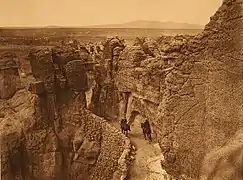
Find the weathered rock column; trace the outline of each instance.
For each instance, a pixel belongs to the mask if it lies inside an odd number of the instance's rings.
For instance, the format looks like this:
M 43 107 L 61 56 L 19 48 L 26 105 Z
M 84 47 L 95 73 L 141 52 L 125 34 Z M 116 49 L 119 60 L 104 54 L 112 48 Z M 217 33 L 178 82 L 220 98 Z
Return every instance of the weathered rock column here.
M 25 139 L 24 144 L 26 156 L 25 158 L 27 162 L 27 169 L 26 173 L 28 177 L 31 177 L 31 179 L 60 179 L 61 169 L 63 161 L 61 152 L 59 150 L 59 145 L 58 140 L 57 133 L 60 129 L 59 125 L 60 125 L 56 103 L 56 82 L 55 71 L 53 65 L 52 54 L 50 50 L 46 48 L 42 49 L 36 49 L 32 50 L 29 56 L 30 63 L 33 75 L 36 81 L 31 83 L 29 89 L 32 93 L 38 95 L 34 101 L 36 107 L 35 114 L 39 117 L 35 117 L 35 123 L 28 132 L 25 133 Z
M 0 98 L 3 99 L 8 99 L 12 97 L 15 93 L 15 92 L 21 88 L 20 77 L 19 78 L 18 67 L 19 69 L 18 65 L 14 59 L 16 58 L 14 54 L 12 53 L 2 53 L 4 54 L 0 55 Z
M 88 81 L 85 67 L 85 63 L 81 60 L 74 60 L 69 62 L 68 62 L 65 67 L 66 75 L 67 75 L 68 87 L 71 89 L 73 97 L 74 97 L 75 101 L 78 101 L 80 106 L 80 108 L 86 108 L 87 104 L 86 102 L 86 98 L 85 91 L 88 90 Z
M 119 104 L 120 102 L 119 115 L 119 119 L 127 118 L 126 117 L 128 105 L 129 95 L 131 93 L 127 92 L 121 92 L 120 95 L 120 99 L 121 97 Z
M 48 49 L 43 49 L 32 52 L 30 55 L 32 70 L 33 74 L 37 81 L 38 82 L 32 83 L 32 86 L 36 86 L 38 83 L 38 87 L 32 88 L 30 90 L 36 89 L 40 95 L 44 93 L 46 96 L 46 104 L 48 112 L 49 121 L 51 121 L 49 123 L 54 126 L 55 130 L 57 131 L 59 130 L 61 125 L 60 120 L 59 116 L 58 118 L 58 113 L 56 105 L 56 79 L 54 65 L 53 67 L 52 52 Z
M 96 81 L 97 85 L 96 86 L 93 90 L 93 95 L 92 102 L 94 105 L 92 109 L 94 110 L 93 112 L 102 117 L 104 117 L 107 119 L 113 120 L 118 118 L 119 114 L 119 99 L 118 95 L 119 93 L 117 88 L 114 82 L 115 75 L 114 70 L 114 61 L 112 60 L 115 60 L 117 65 L 120 52 L 124 49 L 124 46 L 123 41 L 116 37 L 117 38 L 108 38 L 104 43 L 104 48 L 103 59 L 104 60 L 100 61 L 100 66 L 96 77 Z
M 119 57 L 121 51 L 125 48 L 123 42 L 118 38 L 110 38 L 112 39 L 107 39 L 104 46 L 104 55 L 103 57 L 106 63 L 107 75 L 108 80 L 112 80 L 113 79 L 113 75 L 114 71 L 117 67 L 117 65 Z
M 117 72 L 119 64 L 119 58 L 121 51 L 125 48 L 123 47 L 118 46 L 114 48 L 113 51 L 113 72 Z
M 113 50 L 109 43 L 110 43 L 109 39 L 105 44 L 104 53 L 103 57 L 104 61 L 103 67 L 106 71 L 106 77 L 110 80 L 112 79 L 112 75 L 113 63 Z

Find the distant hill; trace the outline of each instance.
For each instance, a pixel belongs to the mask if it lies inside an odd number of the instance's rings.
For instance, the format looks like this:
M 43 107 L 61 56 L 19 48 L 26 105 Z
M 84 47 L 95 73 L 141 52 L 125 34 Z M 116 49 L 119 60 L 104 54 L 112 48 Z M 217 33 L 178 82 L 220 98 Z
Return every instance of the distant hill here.
M 46 26 L 43 28 L 60 28 L 62 26 L 57 26 L 51 25 L 53 26 L 49 25 L 51 26 Z
M 44 28 L 48 29 L 67 28 L 132 28 L 151 29 L 201 29 L 199 30 L 204 29 L 204 26 L 203 25 L 195 24 L 184 23 L 174 22 L 166 22 L 154 21 L 140 20 L 136 20 L 138 21 L 133 21 L 121 24 L 112 24 L 100 25 L 80 26 L 60 26 L 56 25 L 40 26 L 36 26 L 30 27 L 32 26 L 24 27 L 0 27 L 0 29 L 30 29 L 35 28 L 33 29 Z
M 141 28 L 162 29 L 204 29 L 204 27 L 203 25 L 193 24 L 184 23 L 172 22 L 165 22 L 155 21 L 137 20 L 139 21 L 134 21 L 122 24 L 117 24 L 99 25 L 87 26 L 84 28 Z

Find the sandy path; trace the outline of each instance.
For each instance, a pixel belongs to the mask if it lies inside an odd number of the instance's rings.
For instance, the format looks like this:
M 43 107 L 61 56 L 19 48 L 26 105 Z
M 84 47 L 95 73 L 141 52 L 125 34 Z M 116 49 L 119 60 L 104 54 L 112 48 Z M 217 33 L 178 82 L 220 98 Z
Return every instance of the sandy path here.
M 132 163 L 129 176 L 129 180 L 169 180 L 169 176 L 166 173 L 162 168 L 160 163 L 163 158 L 159 145 L 155 142 L 149 142 L 144 139 L 143 136 L 140 126 L 140 122 L 135 120 L 133 125 L 131 127 L 131 131 L 129 135 L 129 137 L 135 149 L 132 153 L 131 158 L 135 158 L 134 159 Z M 119 129 L 120 129 L 120 127 L 118 123 L 114 123 L 113 125 Z

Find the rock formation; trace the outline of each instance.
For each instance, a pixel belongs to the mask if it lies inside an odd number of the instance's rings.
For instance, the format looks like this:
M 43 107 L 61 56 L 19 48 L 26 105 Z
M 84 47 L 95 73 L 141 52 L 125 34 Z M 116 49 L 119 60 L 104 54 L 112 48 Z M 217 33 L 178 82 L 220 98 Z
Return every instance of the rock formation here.
M 27 87 L 19 90 L 16 83 L 8 87 L 12 91 L 7 91 L 1 85 L 1 93 L 0 110 L 5 113 L 1 115 L 1 124 L 0 128 L 1 132 L 1 173 L 2 179 L 10 180 L 11 179 L 67 179 L 82 180 L 95 179 L 103 180 L 114 179 L 125 179 L 128 169 L 126 160 L 130 151 L 130 142 L 120 132 L 110 125 L 103 119 L 93 114 L 86 109 L 86 101 L 85 92 L 88 88 L 87 76 L 86 72 L 92 69 L 92 65 L 88 61 L 88 52 L 80 50 L 69 46 L 65 47 L 57 47 L 53 49 L 44 48 L 31 50 L 29 57 L 34 81 Z M 4 56 L 1 66 L 1 78 L 6 85 L 7 78 L 11 77 L 12 82 L 20 82 L 17 69 L 13 59 L 6 59 L 11 56 Z M 5 73 L 9 73 L 7 77 Z
M 5 52 L 0 54 L 0 87 L 2 87 L 0 90 L 0 98 L 3 99 L 7 99 L 12 97 L 17 90 L 21 88 L 20 79 L 18 73 L 19 64 L 17 60 L 17 57 L 11 52 Z
M 198 179 L 204 157 L 216 147 L 221 147 L 238 131 L 242 128 L 242 100 L 241 100 L 243 84 L 242 77 L 243 70 L 242 55 L 242 1 L 237 1 L 229 0 L 223 2 L 223 4 L 212 18 L 209 24 L 205 27 L 205 31 L 201 34 L 189 40 L 180 50 L 182 54 L 179 58 L 179 62 L 172 71 L 165 76 L 165 84 L 163 92 L 163 99 L 160 103 L 158 113 L 158 117 L 155 123 L 156 129 L 160 144 L 164 152 L 165 160 L 163 164 L 166 170 L 177 177 L 184 175 L 193 179 Z M 207 179 L 215 179 L 212 175 Z M 227 158 L 218 161 L 224 161 L 228 158 Z M 215 169 L 215 173 L 219 171 Z
M 93 90 L 92 98 L 91 103 L 92 104 L 91 111 L 100 116 L 110 120 L 112 119 L 114 120 L 118 118 L 119 114 L 119 104 L 120 98 L 118 90 L 114 82 L 114 78 L 117 72 L 118 66 L 119 55 L 122 50 L 123 50 L 125 46 L 123 40 L 117 37 L 113 38 L 109 38 L 105 41 L 103 43 L 104 48 L 103 53 L 103 57 L 101 62 L 99 62 L 100 66 L 97 70 L 95 74 L 95 86 Z
M 130 143 L 121 133 L 107 123 L 102 117 L 113 121 L 126 117 L 130 123 L 139 115 L 150 120 L 155 135 L 164 155 L 163 168 L 176 179 L 239 180 L 243 177 L 242 159 L 243 99 L 243 73 L 242 0 L 224 0 L 221 6 L 206 26 L 204 32 L 195 36 L 162 37 L 156 40 L 148 38 L 137 38 L 133 46 L 125 46 L 124 41 L 117 37 L 107 39 L 103 44 L 104 49 L 99 49 L 99 59 L 95 59 L 96 50 L 89 50 L 82 46 L 76 41 L 72 46 L 68 45 L 57 47 L 51 49 L 45 48 L 31 50 L 29 57 L 32 70 L 33 79 L 28 88 L 22 88 L 18 73 L 18 64 L 13 54 L 2 54 L 0 61 L 0 127 L 2 148 L 1 157 L 3 179 L 86 179 L 115 180 L 125 178 L 127 170 L 126 160 L 129 153 Z M 86 102 L 87 91 L 91 91 L 90 103 Z M 91 51 L 94 56 L 89 55 Z
M 121 95 L 119 118 L 126 117 L 131 121 L 139 114 L 151 120 L 158 141 L 163 152 L 165 159 L 162 164 L 166 171 L 177 178 L 192 179 L 200 179 L 200 172 L 203 172 L 202 179 L 236 179 L 242 178 L 242 167 L 240 164 L 241 153 L 240 149 L 242 143 L 239 140 L 242 128 L 242 103 L 243 83 L 242 79 L 243 75 L 242 50 L 243 45 L 242 40 L 242 0 L 225 0 L 214 16 L 210 18 L 210 23 L 206 25 L 204 32 L 193 37 L 187 36 L 181 36 L 161 38 L 157 40 L 157 44 L 154 42 L 145 38 L 137 39 L 133 46 L 127 47 L 121 52 L 118 63 L 118 69 L 114 77 L 115 84 Z M 231 144 L 228 140 L 232 139 L 235 148 L 230 148 Z M 212 169 L 206 167 L 211 162 Z M 226 166 L 228 171 L 224 173 Z M 237 151 L 237 155 L 233 155 Z M 233 168 L 236 164 L 237 168 Z M 211 157 L 216 154 L 216 157 Z

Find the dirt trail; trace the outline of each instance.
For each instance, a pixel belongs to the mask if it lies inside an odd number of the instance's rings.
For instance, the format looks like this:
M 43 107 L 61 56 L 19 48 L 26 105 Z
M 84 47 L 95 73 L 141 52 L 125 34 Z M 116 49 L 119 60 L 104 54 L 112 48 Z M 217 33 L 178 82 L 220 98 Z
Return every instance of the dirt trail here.
M 149 142 L 144 139 L 140 126 L 140 121 L 136 120 L 135 120 L 131 127 L 131 131 L 129 135 L 129 137 L 132 143 L 135 148 L 135 151 L 133 152 L 131 157 L 134 158 L 130 171 L 129 178 L 129 180 L 170 180 L 170 179 L 166 172 L 162 169 L 161 165 L 161 161 L 163 158 L 159 145 L 155 141 L 153 138 L 153 142 Z M 119 123 L 114 123 L 113 125 L 119 129 L 120 129 L 120 127 Z

